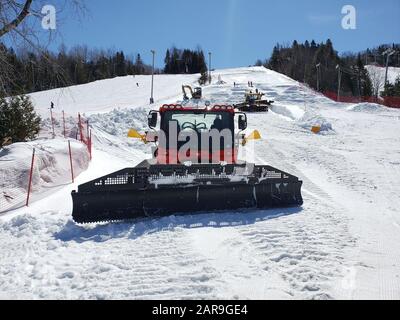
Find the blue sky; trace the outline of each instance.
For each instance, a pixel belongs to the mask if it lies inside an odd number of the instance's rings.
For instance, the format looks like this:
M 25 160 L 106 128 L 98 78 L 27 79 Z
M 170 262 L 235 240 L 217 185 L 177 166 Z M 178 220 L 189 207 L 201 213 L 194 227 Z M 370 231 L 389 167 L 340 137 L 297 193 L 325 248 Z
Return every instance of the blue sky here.
M 59 27 L 61 35 L 52 46 L 56 48 L 63 41 L 68 47 L 79 44 L 85 44 L 91 47 L 121 49 L 128 54 L 140 53 L 146 62 L 150 62 L 151 58 L 150 50 L 155 49 L 157 53 L 156 65 L 162 67 L 166 49 L 174 45 L 181 48 L 195 48 L 199 44 L 206 53 L 210 50 L 213 54 L 213 67 L 220 68 L 251 65 L 258 59 L 269 57 L 273 47 L 277 42 L 291 44 L 294 39 L 301 41 L 312 38 L 319 42 L 330 38 L 339 52 L 363 50 L 384 43 L 400 42 L 400 0 L 382 0 L 378 1 L 358 0 L 331 0 L 327 1 L 317 0 L 197 0 L 86 0 L 89 12 L 80 22 L 74 19 L 63 19 Z M 349 3 L 357 9 L 357 30 L 344 30 L 341 26 L 342 15 L 341 8 Z

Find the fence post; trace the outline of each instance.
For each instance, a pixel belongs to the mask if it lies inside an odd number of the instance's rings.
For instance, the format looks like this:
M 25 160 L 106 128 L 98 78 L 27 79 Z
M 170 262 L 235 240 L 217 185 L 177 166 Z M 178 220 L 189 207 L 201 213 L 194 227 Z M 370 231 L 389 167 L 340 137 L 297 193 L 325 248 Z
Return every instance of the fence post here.
M 78 124 L 80 136 L 80 141 L 83 142 L 83 134 L 82 127 L 81 116 L 79 112 L 78 115 Z
M 90 128 L 89 135 L 89 150 L 90 160 L 92 160 L 92 131 Z
M 87 139 L 89 139 L 90 134 L 89 129 L 90 131 L 89 126 L 89 120 L 86 121 L 87 129 L 86 127 L 87 131 L 86 135 L 87 133 Z
M 72 157 L 72 153 L 71 149 L 70 140 L 68 140 L 69 155 L 70 159 L 70 167 L 71 171 L 72 183 L 74 183 L 74 175 L 73 168 Z
M 35 148 L 33 148 L 31 164 L 29 178 L 28 190 L 26 202 L 26 206 L 30 205 L 29 204 L 30 195 L 31 191 L 32 180 L 33 172 L 34 163 L 35 155 Z
M 63 109 L 62 113 L 63 119 L 63 133 L 65 139 L 66 137 L 66 133 L 65 118 L 65 114 Z
M 52 132 L 52 137 L 54 140 L 55 136 L 54 120 L 52 109 L 54 108 L 54 107 L 53 103 L 52 102 L 50 109 L 51 120 Z

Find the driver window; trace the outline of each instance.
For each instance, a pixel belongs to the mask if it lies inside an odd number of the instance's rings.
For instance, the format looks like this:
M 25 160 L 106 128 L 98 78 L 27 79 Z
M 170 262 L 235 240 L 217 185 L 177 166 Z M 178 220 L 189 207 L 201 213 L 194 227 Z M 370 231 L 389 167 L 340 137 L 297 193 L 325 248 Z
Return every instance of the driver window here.
M 215 130 L 221 131 L 223 127 L 223 123 L 220 115 L 216 115 L 214 119 L 213 124 L 212 124 L 210 129 L 212 130 L 213 129 L 217 129 Z
M 222 114 L 211 114 L 213 113 L 205 114 L 180 114 L 176 113 L 171 115 L 169 122 L 173 121 L 176 122 L 177 127 L 179 132 L 188 129 L 193 129 L 197 131 L 208 130 L 216 129 L 220 131 L 224 129 L 224 120 Z

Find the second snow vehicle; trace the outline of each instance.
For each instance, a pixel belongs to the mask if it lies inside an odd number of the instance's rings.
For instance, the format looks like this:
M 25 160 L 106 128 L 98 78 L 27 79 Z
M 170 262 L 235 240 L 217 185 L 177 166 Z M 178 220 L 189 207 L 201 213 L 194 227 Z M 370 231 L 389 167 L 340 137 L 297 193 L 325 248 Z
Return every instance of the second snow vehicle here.
M 135 167 L 127 168 L 80 185 L 77 192 L 72 191 L 74 222 L 81 223 L 112 221 L 175 214 L 227 210 L 233 210 L 243 208 L 267 208 L 300 206 L 303 202 L 301 194 L 302 181 L 292 175 L 267 165 L 256 165 L 238 160 L 238 147 L 251 139 L 259 137 L 257 130 L 247 137 L 242 133 L 247 127 L 247 118 L 245 113 L 235 111 L 234 107 L 229 105 L 218 105 L 201 108 L 193 108 L 180 105 L 164 105 L 157 111 L 150 111 L 148 118 L 148 126 L 154 131 L 141 135 L 133 129 L 128 136 L 139 138 L 146 142 L 156 142 L 152 159 L 144 161 Z M 230 137 L 218 140 L 213 148 L 195 143 L 196 148 L 182 151 L 186 161 L 179 157 L 186 140 L 181 138 L 182 133 L 186 138 L 188 133 L 195 137 L 211 132 L 231 133 Z M 155 130 L 160 118 L 159 131 Z M 162 131 L 165 135 L 165 139 L 161 139 Z
M 274 103 L 274 101 L 268 100 L 263 100 L 264 93 L 259 92 L 257 88 L 255 92 L 254 92 L 250 90 L 245 93 L 245 101 L 242 103 L 236 104 L 235 107 L 236 108 L 241 111 L 248 112 L 264 112 L 268 111 L 270 106 Z
M 184 100 L 197 99 L 201 99 L 202 97 L 202 88 L 200 87 L 196 87 L 195 86 L 194 91 L 191 86 L 187 85 L 183 85 L 182 87 L 183 97 Z M 189 90 L 191 97 L 191 99 L 188 95 L 186 90 Z

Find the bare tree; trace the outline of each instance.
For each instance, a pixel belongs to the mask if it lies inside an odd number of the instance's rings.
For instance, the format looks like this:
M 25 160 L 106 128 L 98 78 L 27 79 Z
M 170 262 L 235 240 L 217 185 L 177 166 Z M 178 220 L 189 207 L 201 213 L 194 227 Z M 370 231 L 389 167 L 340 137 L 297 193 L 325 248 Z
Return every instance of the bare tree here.
M 16 18 L 9 22 L 7 18 L 7 13 L 12 9 L 16 10 L 19 4 L 15 1 L 8 1 L 4 0 L 0 2 L 0 20 L 2 24 L 2 28 L 0 30 L 0 39 L 4 35 L 8 33 L 17 28 L 24 19 L 29 15 L 29 11 L 31 7 L 33 0 L 26 0 L 21 10 Z M 8 11 L 7 9 L 8 6 Z
M 378 68 L 374 67 L 368 69 L 368 73 L 370 78 L 373 90 L 373 96 L 377 98 L 382 90 L 384 89 L 384 77 L 382 73 L 380 72 Z
M 86 9 L 84 5 L 84 0 L 59 0 L 55 2 L 55 7 L 57 14 L 57 29 L 42 29 L 42 21 L 47 15 L 41 11 L 49 2 L 45 0 L 0 0 L 0 92 L 7 93 L 7 84 L 12 83 L 14 75 L 13 66 L 8 62 L 6 49 L 1 46 L 2 43 L 12 46 L 19 50 L 29 50 L 43 55 L 50 62 L 51 57 L 47 54 L 46 49 L 49 45 L 59 34 L 60 27 L 64 18 L 71 16 L 77 17 L 78 21 L 85 13 Z M 53 69 L 60 73 L 54 76 L 63 79 L 64 78 L 62 70 L 56 66 Z

